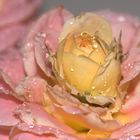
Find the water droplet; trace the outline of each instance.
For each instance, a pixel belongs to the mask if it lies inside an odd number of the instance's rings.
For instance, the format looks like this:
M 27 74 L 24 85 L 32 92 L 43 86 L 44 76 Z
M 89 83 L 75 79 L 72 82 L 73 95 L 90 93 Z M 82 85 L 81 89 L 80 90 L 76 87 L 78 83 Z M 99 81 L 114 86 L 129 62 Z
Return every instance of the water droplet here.
M 3 93 L 4 89 L 3 87 L 0 87 L 0 93 Z
M 24 102 L 22 105 L 25 107 L 27 107 L 27 103 Z
M 47 48 L 46 47 L 45 45 L 41 45 L 41 47 L 43 50 Z
M 20 105 L 19 107 L 18 105 L 15 111 L 15 114 L 18 114 L 22 112 Z
M 46 34 L 45 33 L 41 33 L 41 36 L 45 38 L 46 36 Z
M 95 86 L 92 86 L 92 90 L 95 90 Z
M 131 134 L 130 139 L 134 140 L 138 139 L 133 135 L 132 136 Z
M 70 23 L 70 25 L 73 25 L 74 24 L 72 20 Z
M 48 59 L 49 58 L 49 54 L 47 52 L 46 54 L 46 58 Z
M 51 132 L 53 128 L 50 127 L 48 128 Z
M 75 115 L 77 113 L 73 111 L 72 114 Z
M 128 66 L 131 70 L 133 68 L 133 64 L 130 64 L 129 62 Z
M 69 70 L 72 72 L 74 72 L 74 69 L 72 68 Z
M 31 98 L 33 96 L 29 93 L 27 93 L 26 97 Z
M 60 134 L 60 131 L 58 130 L 55 131 L 57 132 L 55 133 Z
M 30 109 L 26 109 L 26 113 L 29 114 L 31 113 L 31 110 Z
M 18 124 L 18 128 L 22 128 L 22 125 L 20 124 Z
M 133 68 L 134 66 L 134 64 L 128 63 L 124 66 L 124 69 L 129 70 Z
M 39 130 L 37 131 L 40 131 L 42 127 L 41 125 L 38 125 L 37 129 Z
M 33 129 L 34 128 L 34 124 L 32 124 L 28 126 L 30 127 L 28 128 Z
M 94 43 L 93 46 L 96 50 L 98 48 L 98 44 L 96 43 Z
M 131 97 L 128 95 L 127 94 L 126 99 L 129 99 Z
M 28 42 L 27 45 L 27 47 L 31 47 L 32 45 L 33 44 Z

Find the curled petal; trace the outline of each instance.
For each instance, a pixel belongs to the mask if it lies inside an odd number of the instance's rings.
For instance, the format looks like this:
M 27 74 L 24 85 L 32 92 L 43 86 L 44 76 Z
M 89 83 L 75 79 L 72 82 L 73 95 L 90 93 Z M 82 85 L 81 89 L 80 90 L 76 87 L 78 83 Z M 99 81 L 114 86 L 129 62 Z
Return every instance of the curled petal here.
M 35 59 L 34 48 L 36 44 L 34 44 L 34 42 L 37 38 L 37 40 L 41 38 L 43 42 L 43 47 L 46 43 L 46 46 L 50 48 L 51 50 L 55 51 L 57 46 L 58 38 L 58 36 L 60 32 L 62 29 L 62 27 L 67 18 L 68 18 L 72 15 L 62 7 L 58 7 L 58 8 L 52 10 L 42 16 L 37 22 L 31 30 L 31 31 L 27 37 L 27 38 L 24 45 L 23 50 L 23 59 L 25 67 L 25 69 L 28 75 L 35 75 L 37 72 L 36 60 Z M 57 21 L 57 22 L 54 21 L 58 20 Z
M 1 108 L 3 108 L 0 112 L 0 126 L 12 126 L 16 125 L 19 121 L 14 115 L 14 111 L 20 102 L 13 98 L 12 96 L 8 95 L 7 95 L 0 93 L 1 94 L 0 97 L 0 104 Z
M 9 140 L 9 130 L 5 129 L 4 129 L 0 127 L 0 139 L 3 140 Z
M 133 80 L 130 84 L 129 89 L 129 94 L 128 94 L 125 102 L 123 106 L 122 107 L 121 112 L 125 114 L 124 115 L 128 116 L 131 118 L 131 122 L 133 120 L 135 120 L 139 119 L 140 113 L 139 106 L 140 108 L 140 100 L 139 102 L 140 96 L 139 92 L 140 90 L 140 84 L 139 79 L 140 77 L 139 76 Z
M 101 119 L 99 115 L 100 114 L 101 114 L 106 110 L 102 110 L 99 108 L 93 107 L 93 108 L 87 105 L 80 103 L 80 101 L 79 101 L 66 92 L 62 90 L 59 87 L 55 86 L 57 87 L 50 89 L 52 90 L 48 90 L 50 95 L 49 95 L 52 101 L 55 108 L 54 113 L 55 115 L 55 112 L 63 118 L 65 122 L 66 123 L 72 127 L 78 130 L 82 128 L 91 129 L 103 130 L 110 131 L 115 129 L 119 127 L 119 123 L 116 121 L 109 120 L 107 121 Z M 80 122 L 78 121 L 79 119 L 80 121 Z M 78 125 L 75 125 L 76 124 Z
M 123 80 L 121 81 L 121 85 L 129 81 L 130 81 L 136 77 L 140 72 L 140 49 L 138 48 L 131 48 L 128 54 L 128 56 L 126 60 L 125 59 L 121 66 L 122 76 L 123 74 Z
M 25 124 L 27 123 L 23 123 L 16 125 L 11 132 L 10 139 L 11 137 L 11 140 L 21 139 L 20 140 L 28 139 L 30 138 L 32 140 L 46 140 L 44 139 L 51 140 L 67 140 L 65 139 L 70 140 L 79 140 L 81 139 L 77 137 L 72 135 L 73 134 L 66 133 L 58 129 L 48 126 L 33 125 Z
M 140 133 L 140 130 L 139 132 L 140 128 L 140 120 L 138 120 L 132 123 L 130 123 L 121 128 L 117 130 L 112 133 L 111 138 L 116 139 L 123 140 L 130 139 L 131 140 L 131 139 L 135 140 L 139 140 L 140 136 L 139 137 Z
M 120 34 L 121 31 L 122 33 L 121 42 L 123 47 L 122 47 L 124 55 L 126 53 L 127 53 L 132 46 L 133 42 L 134 39 L 135 41 L 135 35 L 140 24 L 139 21 L 140 20 L 136 17 L 134 17 L 130 15 L 118 13 L 113 12 L 109 11 L 103 11 L 99 12 L 96 13 L 98 13 L 105 17 L 111 24 L 113 32 L 113 36 L 116 38 L 118 38 Z
M 1 53 L 0 56 L 0 69 L 2 69 L 2 71 L 6 73 L 11 79 L 13 82 L 17 84 L 19 81 L 20 80 L 25 76 L 23 65 L 22 59 L 18 49 L 9 49 L 6 51 Z
M 47 112 L 46 112 L 44 108 L 36 104 L 27 103 L 23 103 L 23 104 L 18 106 L 17 110 L 15 110 L 15 114 L 20 117 L 21 120 L 26 123 L 30 124 L 34 124 L 48 126 L 63 130 L 63 131 L 68 132 L 72 132 L 72 129 L 62 123 L 54 117 Z
M 47 100 L 46 93 L 46 81 L 38 77 L 26 77 L 26 78 L 22 80 L 16 88 L 16 92 L 17 96 L 18 96 L 24 99 L 24 101 L 32 102 L 40 104 L 45 105 L 45 101 Z
M 6 74 L 2 71 L 0 71 L 0 93 L 11 94 L 13 94 L 15 90 L 15 85 Z

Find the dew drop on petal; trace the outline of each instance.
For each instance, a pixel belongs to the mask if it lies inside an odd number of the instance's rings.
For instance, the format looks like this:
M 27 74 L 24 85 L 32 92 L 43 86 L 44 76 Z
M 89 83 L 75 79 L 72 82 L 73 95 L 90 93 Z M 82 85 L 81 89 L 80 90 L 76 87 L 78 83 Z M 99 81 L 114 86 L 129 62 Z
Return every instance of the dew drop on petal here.
M 0 87 L 0 92 L 1 94 L 4 90 L 4 88 L 2 87 Z
M 95 90 L 95 86 L 92 86 L 92 90 Z
M 58 129 L 56 132 L 59 136 L 60 132 Z
M 27 107 L 27 103 L 24 102 L 22 105 L 25 107 Z
M 134 66 L 134 64 L 128 63 L 124 66 L 124 69 L 129 70 L 133 68 Z
M 43 50 L 47 48 L 45 47 L 47 46 L 43 45 L 41 47 Z
M 72 68 L 69 70 L 72 72 L 74 72 L 74 69 Z
M 73 25 L 74 24 L 72 20 L 70 23 L 70 25 Z
M 95 49 L 99 46 L 98 45 L 97 43 L 94 43 L 93 46 Z
M 129 99 L 131 97 L 128 95 L 127 94 L 126 99 Z
M 45 42 L 46 46 L 50 46 L 50 44 L 49 40 L 46 39 Z
M 46 58 L 48 59 L 49 58 L 49 54 L 47 52 L 46 54 Z
M 29 114 L 31 113 L 31 110 L 30 109 L 26 109 L 26 113 Z
M 47 128 L 51 131 L 52 131 L 52 128 L 51 127 Z
M 96 96 L 92 97 L 95 99 L 96 99 Z
M 39 132 L 41 130 L 41 126 L 39 124 L 37 128 L 38 130 Z
M 30 94 L 28 94 L 28 98 L 31 98 L 33 96 Z
M 41 33 L 41 35 L 44 39 L 46 36 L 46 34 L 45 33 Z
M 27 47 L 31 47 L 33 44 L 28 42 L 27 45 Z
M 33 129 L 34 128 L 34 124 L 32 124 L 28 126 L 30 127 L 28 128 Z
M 136 137 L 132 135 L 131 137 L 130 135 L 130 139 L 133 140 L 137 140 L 137 138 Z
M 17 107 L 14 113 L 17 114 L 21 113 L 23 111 L 19 108 L 21 107 Z
M 133 64 L 128 64 L 129 68 L 132 69 L 133 68 Z

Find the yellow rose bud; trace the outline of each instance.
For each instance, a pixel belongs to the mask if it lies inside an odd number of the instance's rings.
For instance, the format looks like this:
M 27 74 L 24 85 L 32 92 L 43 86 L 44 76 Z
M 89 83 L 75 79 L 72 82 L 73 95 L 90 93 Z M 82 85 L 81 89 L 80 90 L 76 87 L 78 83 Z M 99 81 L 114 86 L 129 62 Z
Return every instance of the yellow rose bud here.
M 112 42 L 112 33 L 110 25 L 106 22 L 103 18 L 91 13 L 88 13 L 81 16 L 72 19 L 67 22 L 64 26 L 63 32 L 60 36 L 59 41 L 59 46 L 56 55 L 56 66 L 57 72 L 61 78 L 62 78 L 73 87 L 78 90 L 81 96 L 85 97 L 86 101 L 87 102 L 102 105 L 109 103 L 113 98 L 117 96 L 118 90 L 117 92 L 117 87 L 121 77 L 120 70 L 120 61 L 118 57 L 118 45 L 116 41 Z

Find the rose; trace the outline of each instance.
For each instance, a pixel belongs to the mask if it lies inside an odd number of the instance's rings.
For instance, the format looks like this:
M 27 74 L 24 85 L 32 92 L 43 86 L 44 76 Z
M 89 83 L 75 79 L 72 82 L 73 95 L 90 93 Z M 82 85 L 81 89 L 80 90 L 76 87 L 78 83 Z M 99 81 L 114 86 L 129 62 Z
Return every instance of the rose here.
M 56 53 L 58 35 L 62 29 L 63 22 L 68 19 L 71 15 L 61 7 L 58 8 L 49 12 L 40 19 L 29 34 L 25 42 L 23 52 L 24 64 L 27 75 L 27 77 L 20 82 L 18 86 L 15 86 L 3 72 L 1 72 L 1 91 L 3 92 L 0 97 L 0 106 L 5 109 L 1 110 L 0 115 L 0 134 L 2 131 L 2 139 L 6 137 L 5 135 L 10 131 L 10 139 L 41 139 L 39 140 L 48 139 L 62 139 L 74 140 L 85 139 L 97 139 L 101 138 L 104 139 L 109 138 L 122 139 L 138 137 L 139 131 L 139 121 L 135 121 L 139 116 L 139 110 L 137 109 L 139 106 L 138 92 L 139 86 L 139 57 L 139 48 L 136 48 L 137 44 L 139 38 L 133 39 L 134 35 L 130 34 L 128 33 L 136 32 L 135 29 L 139 29 L 133 20 L 133 25 L 130 32 L 126 32 L 129 34 L 129 40 L 133 40 L 135 45 L 136 45 L 129 50 L 130 46 L 126 46 L 125 39 L 126 36 L 122 36 L 122 44 L 124 44 L 122 50 L 128 51 L 125 59 L 122 59 L 121 68 L 121 75 L 123 75 L 120 85 L 121 87 L 126 86 L 130 88 L 124 88 L 123 96 L 127 90 L 128 98 L 121 98 L 124 105 L 121 109 L 117 109 L 118 113 L 111 115 L 112 109 L 115 106 L 104 106 L 86 103 L 84 103 L 75 96 L 80 90 L 74 88 L 73 84 L 69 82 L 67 78 L 63 77 L 63 73 L 59 73 L 59 69 L 57 67 L 54 54 Z M 122 33 L 126 33 L 124 31 L 125 27 L 131 27 L 132 23 L 129 23 L 131 18 L 124 16 L 125 20 L 123 22 L 118 20 L 123 18 L 118 15 L 111 13 L 113 20 L 109 19 L 112 24 L 113 29 L 118 29 L 118 23 L 120 28 L 122 28 Z M 122 128 L 117 131 L 113 132 L 118 126 L 117 119 L 121 124 Z M 112 46 L 105 38 L 104 40 L 108 46 Z M 119 33 L 119 30 L 113 30 L 113 34 Z M 130 122 L 132 123 L 124 127 L 123 124 Z M 120 98 L 115 97 L 117 104 Z M 101 38 L 101 34 L 95 34 L 96 36 Z M 117 55 L 118 49 L 112 53 Z M 108 13 L 103 13 L 108 19 Z M 48 58 L 48 48 L 51 49 Z M 92 36 L 89 33 L 85 35 L 88 35 Z M 118 62 L 119 59 L 114 59 Z M 51 67 L 50 62 L 51 62 L 53 67 Z M 117 94 L 120 94 L 119 89 Z M 115 45 L 119 45 L 116 42 Z M 49 57 L 51 61 L 48 61 Z M 129 132 L 129 135 L 125 134 Z
M 64 26 L 64 28 L 60 36 L 59 41 L 59 45 L 58 49 L 56 53 L 56 63 L 58 75 L 59 75 L 71 85 L 78 90 L 81 95 L 85 97 L 87 102 L 100 105 L 104 105 L 110 103 L 113 98 L 117 96 L 118 92 L 117 90 L 118 84 L 120 80 L 121 75 L 120 68 L 119 51 L 119 46 L 116 42 L 112 43 L 112 34 L 110 25 L 102 18 L 92 13 L 87 13 L 81 16 L 69 20 Z

